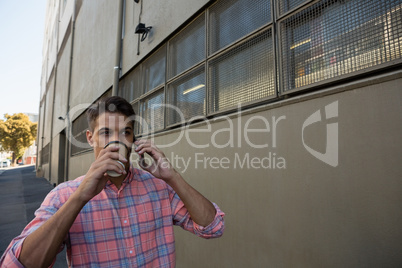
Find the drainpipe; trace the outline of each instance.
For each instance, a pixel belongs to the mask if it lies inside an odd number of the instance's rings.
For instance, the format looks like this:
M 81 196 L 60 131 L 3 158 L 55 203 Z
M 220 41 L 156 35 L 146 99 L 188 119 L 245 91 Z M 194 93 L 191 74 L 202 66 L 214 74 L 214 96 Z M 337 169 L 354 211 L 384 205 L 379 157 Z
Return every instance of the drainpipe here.
M 50 133 L 49 156 L 49 180 L 52 181 L 52 166 L 53 138 L 54 118 L 55 110 L 54 112 L 55 106 L 54 108 L 57 85 L 57 74 L 58 68 L 59 38 L 59 31 L 60 17 L 60 13 L 58 10 L 57 15 L 56 22 L 54 27 L 57 27 L 56 48 L 56 54 L 54 66 L 54 71 L 53 92 L 53 97 L 51 105 L 52 113 L 50 117 L 51 124 Z M 58 184 L 58 177 L 56 180 Z
M 123 16 L 124 4 L 124 0 L 119 0 L 118 13 L 117 29 L 116 38 L 116 44 L 115 63 L 113 73 L 114 80 L 113 81 L 112 96 L 116 96 L 118 92 L 118 88 L 120 71 L 121 56 L 122 36 Z
M 64 176 L 64 180 L 67 181 L 68 180 L 69 172 L 69 163 L 70 157 L 71 139 L 72 127 L 71 129 L 70 107 L 70 98 L 72 79 L 72 68 L 73 60 L 74 42 L 75 30 L 76 8 L 76 0 L 74 0 L 73 11 L 71 25 L 71 41 L 69 71 L 67 97 L 67 112 L 66 117 L 67 123 L 66 136 L 67 138 L 65 146 L 66 146 L 65 151 L 66 151 Z

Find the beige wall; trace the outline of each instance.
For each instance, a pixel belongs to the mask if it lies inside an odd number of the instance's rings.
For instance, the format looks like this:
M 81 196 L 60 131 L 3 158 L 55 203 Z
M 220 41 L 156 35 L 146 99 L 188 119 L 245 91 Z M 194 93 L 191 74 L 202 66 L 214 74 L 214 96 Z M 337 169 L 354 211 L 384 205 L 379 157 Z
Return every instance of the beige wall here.
M 394 267 L 402 261 L 399 253 L 402 237 L 401 224 L 402 180 L 400 136 L 402 132 L 401 77 L 399 79 L 366 86 L 356 85 L 344 92 L 339 88 L 324 95 L 319 93 L 258 108 L 254 112 L 230 117 L 235 131 L 233 148 L 215 149 L 212 145 L 215 140 L 219 146 L 228 142 L 228 133 L 217 131 L 232 127 L 227 119 L 212 123 L 210 132 L 199 133 L 191 132 L 189 136 L 192 142 L 201 145 L 211 144 L 209 148 L 191 150 L 185 134 L 176 146 L 164 149 L 166 155 L 175 164 L 179 163 L 184 177 L 197 189 L 219 205 L 226 213 L 226 230 L 222 239 L 205 241 L 176 228 L 178 267 L 380 267 Z M 338 117 L 329 119 L 327 123 L 338 123 L 339 164 L 334 168 L 312 156 L 303 145 L 302 136 L 303 122 L 319 109 L 325 121 L 324 107 L 334 102 L 338 103 Z M 325 152 L 326 121 L 305 128 L 305 144 L 318 151 Z M 243 160 L 246 154 L 258 160 L 268 156 L 276 154 L 277 164 L 280 157 L 286 161 L 286 168 L 261 168 L 257 161 L 249 168 L 235 164 L 236 154 Z M 248 129 L 263 129 L 267 126 L 261 118 L 266 118 L 270 124 L 270 132 L 252 133 L 248 136 L 250 142 L 259 145 L 269 144 L 268 148 L 256 149 L 248 145 L 244 135 L 245 124 L 251 119 Z M 155 138 L 158 144 L 172 143 L 181 135 L 179 130 Z M 228 158 L 230 163 L 224 162 L 220 168 L 218 162 L 196 161 L 197 153 L 201 153 L 197 160 L 207 157 Z M 276 148 L 273 147 L 272 117 L 277 118 L 286 117 L 277 123 L 277 133 Z M 186 171 L 180 159 L 190 160 L 190 166 Z M 208 129 L 204 123 L 189 129 Z M 238 125 L 242 133 L 239 146 Z M 268 167 L 268 161 L 262 164 Z
M 70 61 L 71 49 L 71 36 L 67 38 L 66 43 L 64 47 L 63 51 L 59 60 L 57 69 L 56 92 L 54 99 L 54 105 L 53 128 L 53 138 L 64 129 L 67 125 L 67 120 L 62 120 L 58 119 L 60 116 L 66 119 L 67 109 L 68 87 L 69 83 Z
M 53 139 L 50 153 L 51 159 L 49 163 L 50 164 L 51 172 L 50 177 L 48 177 L 51 184 L 58 184 L 58 180 L 59 162 L 59 155 L 60 139 L 60 135 L 58 132 Z
M 48 52 L 47 50 L 48 56 L 48 60 L 47 65 L 48 63 L 47 70 L 47 79 L 49 79 L 52 74 L 52 72 L 56 63 L 57 55 L 57 46 L 58 40 L 57 38 L 55 39 L 51 39 L 49 43 Z M 51 30 L 50 34 L 56 37 L 57 35 L 57 31 L 58 21 L 56 17 L 53 27 Z
M 117 4 L 113 1 L 101 0 L 91 1 L 87 5 L 85 0 L 76 19 L 76 24 L 74 40 L 74 48 L 71 96 L 70 106 L 74 107 L 80 104 L 87 103 L 91 103 L 105 92 L 113 84 L 113 73 L 115 49 L 115 33 L 117 29 Z
M 93 151 L 85 153 L 70 158 L 68 169 L 69 169 L 69 180 L 72 180 L 76 178 L 85 174 L 88 170 L 90 166 L 93 162 L 95 159 Z
M 59 30 L 59 34 L 58 39 L 59 37 L 58 50 L 62 49 L 61 48 L 62 42 L 64 37 L 65 37 L 68 27 L 71 22 L 74 11 L 74 1 L 67 1 L 63 12 L 63 8 L 61 3 L 60 10 L 60 15 Z
M 45 108 L 45 115 L 43 127 L 44 127 L 43 139 L 43 143 L 45 147 L 51 140 L 51 132 L 53 116 L 53 110 L 54 112 L 53 105 L 54 84 L 54 72 L 48 82 L 48 89 L 45 96 L 46 105 Z
M 39 109 L 39 116 L 38 127 L 37 134 L 38 132 L 37 139 L 37 145 L 38 151 L 37 149 L 38 154 L 37 159 L 37 164 L 41 164 L 42 162 L 42 157 L 40 153 L 39 153 L 42 149 L 44 146 L 42 137 L 44 136 L 44 127 L 45 112 L 44 114 L 45 103 L 42 103 L 42 104 Z

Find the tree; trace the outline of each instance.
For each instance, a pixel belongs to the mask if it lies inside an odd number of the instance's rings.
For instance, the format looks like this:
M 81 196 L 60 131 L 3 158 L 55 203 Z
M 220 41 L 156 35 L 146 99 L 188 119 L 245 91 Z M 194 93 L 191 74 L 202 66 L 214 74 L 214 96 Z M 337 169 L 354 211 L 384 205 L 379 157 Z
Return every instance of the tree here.
M 0 119 L 0 150 L 5 151 L 13 152 L 12 162 L 14 166 L 16 164 L 16 160 L 23 156 L 25 149 L 29 147 L 34 141 L 36 137 L 37 131 L 37 123 L 32 123 L 27 115 L 20 113 L 12 115 L 5 114 L 5 121 Z

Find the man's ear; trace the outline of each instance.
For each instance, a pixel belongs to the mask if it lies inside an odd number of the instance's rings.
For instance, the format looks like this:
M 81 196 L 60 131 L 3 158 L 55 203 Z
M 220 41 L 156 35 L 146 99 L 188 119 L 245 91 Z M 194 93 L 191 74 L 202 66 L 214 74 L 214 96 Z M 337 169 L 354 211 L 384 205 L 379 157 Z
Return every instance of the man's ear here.
M 89 130 L 86 131 L 86 136 L 88 144 L 92 147 L 94 146 L 93 135 L 93 133 Z

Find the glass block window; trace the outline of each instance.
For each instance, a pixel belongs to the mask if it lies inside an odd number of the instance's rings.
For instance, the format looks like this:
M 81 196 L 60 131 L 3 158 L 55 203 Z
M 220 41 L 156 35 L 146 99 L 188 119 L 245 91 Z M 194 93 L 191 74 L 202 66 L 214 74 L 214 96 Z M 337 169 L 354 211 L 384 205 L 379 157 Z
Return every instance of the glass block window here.
M 205 14 L 203 14 L 172 39 L 169 43 L 169 70 L 169 79 L 179 74 L 205 59 Z
M 146 121 L 141 125 L 141 133 L 149 133 L 154 132 L 160 130 L 164 128 L 164 94 L 163 89 L 149 96 L 144 98 L 141 102 L 141 118 Z
M 168 106 L 166 107 L 167 115 L 167 124 L 169 125 L 182 122 L 196 116 L 205 114 L 205 78 L 204 65 L 202 67 L 178 79 L 168 86 L 167 97 L 167 102 Z
M 280 43 L 282 54 L 281 82 L 283 90 L 290 90 L 369 68 L 397 59 L 401 59 L 402 31 L 401 0 L 372 0 L 360 1 L 352 0 L 346 1 L 328 0 L 319 2 L 303 10 L 280 22 L 280 30 L 281 38 Z
M 271 21 L 271 0 L 256 0 L 252 1 L 246 0 L 227 0 L 225 1 L 219 1 L 210 8 L 209 17 L 209 53 L 211 54 L 245 36 L 250 34 L 253 31 L 261 27 Z
M 274 68 L 274 55 L 271 29 L 268 29 L 248 40 L 236 46 L 229 51 L 209 62 L 209 108 L 211 113 L 230 108 L 235 108 L 238 104 L 260 100 L 275 95 Z
M 140 67 L 137 67 L 132 71 L 123 79 L 120 81 L 119 86 L 119 96 L 123 97 L 124 98 L 128 101 L 130 102 L 140 97 L 143 93 L 143 89 L 141 86 L 141 76 Z
M 279 7 L 279 14 L 281 14 L 281 15 L 291 10 L 304 3 L 311 1 L 312 0 L 277 0 L 277 4 Z
M 90 145 L 88 143 L 86 137 L 86 132 L 88 129 L 88 124 L 86 116 L 86 113 L 83 113 L 74 120 L 72 124 L 72 137 L 73 135 L 71 142 L 72 147 L 71 148 L 71 155 L 75 155 L 85 151 L 88 151 L 92 149 Z
M 144 93 L 148 92 L 152 90 L 165 83 L 166 59 L 166 45 L 161 48 L 142 64 L 142 74 L 141 76 L 144 80 L 143 86 L 144 90 Z

